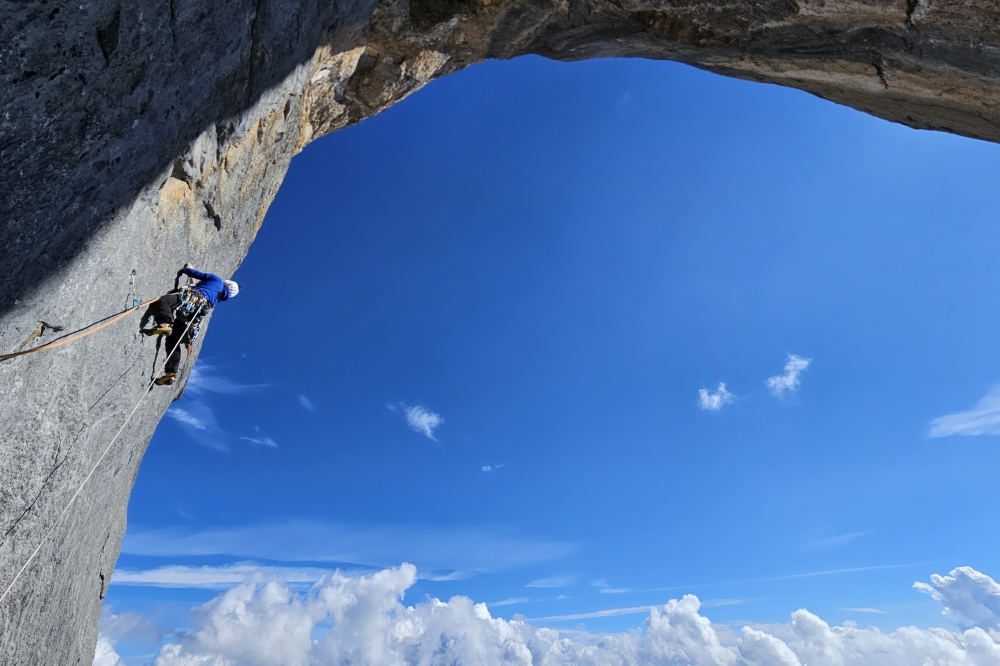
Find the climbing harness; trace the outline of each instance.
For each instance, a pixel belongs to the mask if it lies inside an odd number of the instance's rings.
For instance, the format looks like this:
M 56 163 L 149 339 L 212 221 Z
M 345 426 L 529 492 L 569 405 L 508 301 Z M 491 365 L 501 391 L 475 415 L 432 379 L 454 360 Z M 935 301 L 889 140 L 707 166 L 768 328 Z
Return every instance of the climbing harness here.
M 62 346 L 74 341 L 88 336 L 118 321 L 132 313 L 159 300 L 158 297 L 142 303 L 138 303 L 133 307 L 87 326 L 43 345 L 26 350 L 0 355 L 0 362 L 28 354 Z
M 212 304 L 207 300 L 201 292 L 188 287 L 172 292 L 179 297 L 179 304 L 174 311 L 175 318 L 178 315 L 191 318 L 194 325 L 186 336 L 182 339 L 187 349 L 188 357 L 191 353 L 191 347 L 197 339 L 200 332 L 202 320 L 212 308 Z M 198 310 L 201 314 L 194 315 Z
M 0 597 L 0 604 L 4 601 L 13 588 L 20 576 L 26 569 L 66 514 L 118 438 L 124 430 L 126 426 L 152 388 L 155 380 L 149 383 L 144 392 L 99 458 L 72 496 L 67 504 L 29 557 L 15 575 Z M 185 329 L 185 336 L 194 321 L 194 317 Z M 161 368 L 161 372 L 166 368 L 166 359 Z M 200 308 L 195 313 L 196 317 L 200 312 Z

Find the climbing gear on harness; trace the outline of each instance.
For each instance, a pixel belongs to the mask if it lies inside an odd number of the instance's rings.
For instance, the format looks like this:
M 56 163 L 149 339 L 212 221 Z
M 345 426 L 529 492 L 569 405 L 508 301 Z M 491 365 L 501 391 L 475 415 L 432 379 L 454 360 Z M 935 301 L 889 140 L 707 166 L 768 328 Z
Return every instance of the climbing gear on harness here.
M 164 375 L 154 380 L 154 384 L 161 386 L 168 386 L 174 384 L 177 376 L 173 373 L 165 373 Z
M 163 324 L 151 329 L 141 329 L 142 333 L 148 336 L 159 335 L 157 336 L 168 335 L 172 331 L 172 327 L 167 324 Z
M 47 349 L 59 347 L 74 341 L 88 336 L 118 321 L 132 313 L 160 299 L 154 298 L 129 309 L 88 325 L 79 330 L 40 346 L 25 350 L 0 355 L 0 361 L 12 359 L 17 357 Z
M 175 310 L 175 316 L 192 317 L 193 325 L 189 325 L 190 330 L 182 340 L 187 347 L 189 357 L 191 352 L 191 347 L 197 339 L 202 321 L 208 312 L 213 306 L 199 291 L 186 287 L 171 293 L 176 294 L 179 298 L 179 304 Z
M 174 312 L 182 313 L 186 315 L 192 315 L 201 307 L 206 306 L 211 308 L 211 306 L 200 292 L 190 288 L 186 287 L 170 293 L 178 294 L 180 303 Z
M 228 291 L 229 296 L 227 297 L 232 298 L 238 295 L 239 291 L 239 285 L 235 281 L 229 280 L 224 280 L 224 283 Z

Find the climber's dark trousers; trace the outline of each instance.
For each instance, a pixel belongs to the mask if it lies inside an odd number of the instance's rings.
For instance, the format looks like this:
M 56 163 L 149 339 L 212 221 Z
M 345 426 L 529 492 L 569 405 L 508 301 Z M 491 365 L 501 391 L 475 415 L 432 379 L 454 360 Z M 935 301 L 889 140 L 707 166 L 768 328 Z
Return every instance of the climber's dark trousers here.
M 180 302 L 179 296 L 175 294 L 166 294 L 149 306 L 143 317 L 143 326 L 151 315 L 158 325 L 172 325 L 172 332 L 166 336 L 165 348 L 168 355 L 165 367 L 165 373 L 177 374 L 181 359 L 181 342 L 191 318 L 182 314 L 175 317 L 175 312 Z

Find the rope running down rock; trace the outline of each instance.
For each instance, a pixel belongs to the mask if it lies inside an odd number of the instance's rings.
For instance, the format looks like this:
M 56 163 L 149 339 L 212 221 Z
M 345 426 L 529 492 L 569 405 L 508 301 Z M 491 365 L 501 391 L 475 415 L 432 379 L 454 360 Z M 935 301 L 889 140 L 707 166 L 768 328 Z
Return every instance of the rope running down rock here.
M 120 320 L 126 316 L 158 300 L 159 297 L 137 305 L 113 316 L 91 330 L 84 330 L 83 332 L 70 335 L 31 349 L 0 355 L 0 361 L 8 360 L 21 356 L 32 353 L 62 346 L 74 341 L 88 336 Z
M 38 544 L 35 549 L 11 581 L 0 597 L 0 604 L 4 601 L 11 591 L 21 575 L 26 569 L 66 514 L 120 435 L 145 398 L 150 392 L 155 380 L 156 372 L 153 379 L 147 386 L 142 396 L 136 404 L 90 471 L 81 483 L 67 504 Z M 204 306 L 201 305 L 186 327 L 181 339 L 185 336 Z M 112 323 L 126 314 L 134 310 L 130 309 L 106 324 Z M 169 352 L 160 370 L 163 371 L 171 355 Z M 28 351 L 37 351 L 50 345 L 46 345 Z M 150 303 L 159 299 L 153 299 Z

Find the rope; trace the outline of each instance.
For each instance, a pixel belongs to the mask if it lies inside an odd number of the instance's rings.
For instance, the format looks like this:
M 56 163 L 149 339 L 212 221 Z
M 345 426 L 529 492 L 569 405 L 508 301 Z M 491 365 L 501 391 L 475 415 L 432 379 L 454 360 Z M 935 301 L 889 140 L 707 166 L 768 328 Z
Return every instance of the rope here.
M 88 474 L 74 493 L 65 507 L 53 523 L 35 549 L 11 581 L 0 597 L 0 605 L 4 601 L 13 588 L 20 576 L 26 569 L 66 514 L 109 451 L 145 398 L 149 393 L 155 380 L 154 372 L 154 380 L 150 381 L 142 395 Z M 174 351 L 179 352 L 180 340 L 183 340 L 191 326 L 204 306 L 200 306 L 188 324 L 174 349 L 169 351 L 160 371 L 165 369 L 166 364 Z
M 91 324 L 83 329 L 84 332 L 73 334 L 34 348 L 7 354 L 0 355 L 0 362 L 28 354 L 48 349 L 59 347 L 74 341 L 88 336 L 120 320 L 126 316 L 158 300 L 159 297 L 137 305 L 122 312 L 112 316 L 90 330 L 85 330 L 96 324 Z

